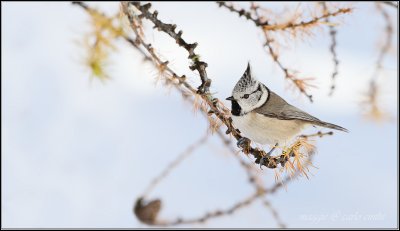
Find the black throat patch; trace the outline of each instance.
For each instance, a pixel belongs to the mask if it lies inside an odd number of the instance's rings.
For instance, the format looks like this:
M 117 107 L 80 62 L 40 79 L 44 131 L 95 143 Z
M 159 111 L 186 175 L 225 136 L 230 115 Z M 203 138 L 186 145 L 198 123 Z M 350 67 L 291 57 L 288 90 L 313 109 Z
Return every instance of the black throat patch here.
M 232 100 L 231 102 L 232 104 L 231 111 L 232 115 L 236 116 L 240 116 L 241 112 L 241 110 L 242 110 L 240 106 L 237 102 L 236 100 Z

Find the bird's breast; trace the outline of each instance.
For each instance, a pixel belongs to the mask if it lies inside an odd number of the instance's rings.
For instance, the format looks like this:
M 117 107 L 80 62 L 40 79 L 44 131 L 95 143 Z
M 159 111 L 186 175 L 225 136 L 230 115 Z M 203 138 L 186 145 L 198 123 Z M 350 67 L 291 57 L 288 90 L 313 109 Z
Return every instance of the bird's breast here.
M 302 121 L 296 120 L 280 120 L 275 118 L 271 118 L 255 112 L 252 112 L 241 116 L 237 116 L 233 115 L 232 118 L 234 126 L 240 130 L 244 136 L 249 138 L 254 141 L 261 144 L 267 144 L 274 145 L 278 143 L 282 145 L 286 144 L 304 128 L 306 124 Z

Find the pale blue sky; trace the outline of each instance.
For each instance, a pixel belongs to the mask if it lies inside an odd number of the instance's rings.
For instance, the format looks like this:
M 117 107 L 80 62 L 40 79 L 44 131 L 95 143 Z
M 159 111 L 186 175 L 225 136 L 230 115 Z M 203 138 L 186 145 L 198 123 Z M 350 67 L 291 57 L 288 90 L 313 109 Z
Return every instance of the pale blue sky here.
M 118 45 L 118 52 L 112 56 L 110 68 L 112 79 L 104 84 L 97 81 L 89 81 L 89 74 L 81 64 L 82 50 L 73 42 L 88 30 L 88 18 L 83 10 L 68 3 L 49 3 L 7 2 L 2 5 L 2 227 L 100 227 L 117 228 L 146 227 L 138 222 L 131 212 L 133 202 L 143 191 L 151 179 L 155 176 L 184 149 L 204 134 L 207 124 L 201 115 L 194 116 L 191 108 L 174 92 L 154 84 L 153 72 L 149 65 L 143 65 L 139 54 L 121 41 Z M 382 103 L 392 116 L 394 121 L 380 124 L 364 121 L 359 113 L 360 94 L 367 89 L 377 55 L 377 42 L 382 34 L 383 22 L 371 3 L 356 4 L 354 14 L 341 18 L 338 36 L 338 54 L 341 61 L 336 93 L 332 99 L 328 96 L 332 64 L 329 49 L 329 37 L 322 31 L 317 31 L 314 37 L 293 43 L 289 40 L 292 51 L 282 51 L 286 64 L 299 70 L 306 76 L 315 76 L 319 87 L 312 90 L 315 100 L 312 104 L 289 91 L 280 71 L 261 47 L 262 35 L 251 23 L 223 9 L 219 9 L 215 3 L 157 3 L 153 5 L 159 12 L 159 17 L 167 22 L 176 23 L 188 41 L 199 42 L 198 52 L 209 65 L 208 74 L 213 80 L 212 91 L 220 98 L 226 98 L 250 59 L 256 77 L 290 102 L 320 118 L 348 128 L 351 132 L 347 134 L 338 132 L 333 136 L 317 140 L 318 151 L 313 164 L 318 167 L 309 180 L 301 178 L 275 194 L 267 197 L 278 210 L 283 221 L 290 227 L 396 227 L 398 214 L 397 181 L 397 93 L 398 89 L 396 49 L 385 61 L 385 76 L 381 77 Z M 225 208 L 252 192 L 245 175 L 235 160 L 224 154 L 214 152 L 222 146 L 218 138 L 212 138 L 211 143 L 198 150 L 155 190 L 153 196 L 162 198 L 165 203 L 160 215 L 165 218 L 192 217 L 217 208 Z M 268 211 L 258 202 L 232 216 L 209 221 L 205 227 L 276 227 L 276 223 Z M 148 37 L 171 62 L 178 72 L 187 74 L 189 81 L 198 84 L 197 74 L 189 71 L 186 55 L 169 37 L 156 33 Z M 117 12 L 119 3 L 91 3 L 109 13 Z M 273 172 L 265 169 L 262 177 L 270 184 L 273 180 Z M 395 9 L 387 8 L 395 22 L 397 15 Z M 376 216 L 376 220 L 363 220 L 370 216 Z M 398 41 L 397 30 L 393 42 Z M 281 7 L 274 3 L 271 8 Z

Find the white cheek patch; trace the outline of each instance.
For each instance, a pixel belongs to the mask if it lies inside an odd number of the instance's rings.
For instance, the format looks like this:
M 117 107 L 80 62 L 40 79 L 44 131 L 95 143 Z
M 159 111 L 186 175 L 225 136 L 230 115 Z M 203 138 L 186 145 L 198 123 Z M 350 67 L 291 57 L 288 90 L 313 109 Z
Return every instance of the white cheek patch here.
M 241 98 L 239 98 L 238 102 L 241 108 L 242 108 L 241 113 L 243 115 L 248 113 L 255 109 L 260 107 L 265 103 L 267 99 L 269 94 L 268 92 L 269 91 L 264 88 L 261 93 L 262 93 L 261 98 L 258 94 L 254 94 L 250 96 L 251 97 L 247 99 Z

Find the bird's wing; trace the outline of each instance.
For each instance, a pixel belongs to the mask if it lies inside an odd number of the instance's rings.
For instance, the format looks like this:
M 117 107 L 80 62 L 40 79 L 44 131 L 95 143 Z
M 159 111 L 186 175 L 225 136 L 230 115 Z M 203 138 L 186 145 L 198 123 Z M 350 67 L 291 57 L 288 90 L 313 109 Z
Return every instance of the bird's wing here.
M 269 90 L 269 96 L 265 104 L 255 110 L 256 113 L 262 114 L 268 117 L 275 118 L 282 120 L 290 120 L 295 119 L 307 121 L 311 122 L 314 121 L 320 121 L 320 120 L 301 110 L 289 104 L 283 99 L 279 96 L 273 92 Z
M 275 118 L 282 120 L 295 120 L 293 119 L 304 121 L 316 125 L 334 129 L 348 132 L 347 129 L 334 124 L 329 123 L 322 121 L 315 117 L 289 104 L 283 99 L 272 91 L 268 90 L 269 92 L 269 96 L 265 104 L 255 110 L 255 112 L 263 115 L 268 117 Z

